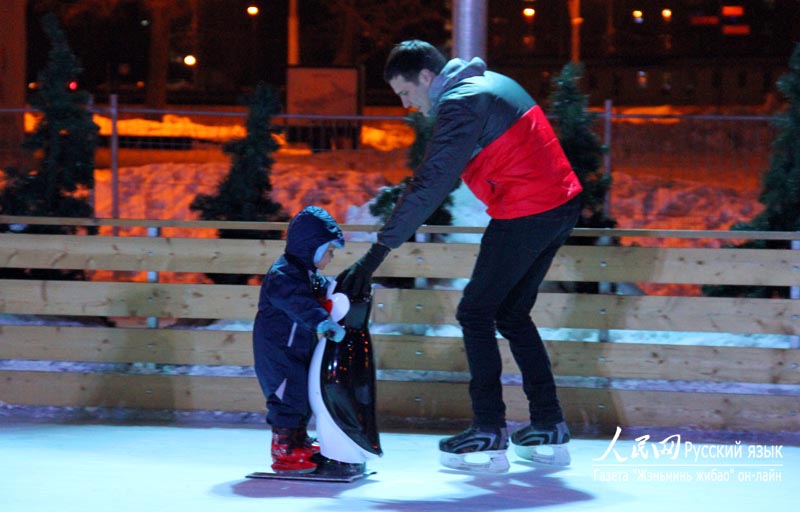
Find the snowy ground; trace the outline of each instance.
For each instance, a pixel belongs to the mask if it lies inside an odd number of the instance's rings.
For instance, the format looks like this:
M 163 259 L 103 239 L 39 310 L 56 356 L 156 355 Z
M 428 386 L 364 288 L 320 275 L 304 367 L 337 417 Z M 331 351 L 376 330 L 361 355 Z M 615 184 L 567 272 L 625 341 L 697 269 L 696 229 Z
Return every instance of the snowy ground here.
M 708 164 L 707 159 L 716 155 L 710 146 L 708 153 L 684 159 L 676 166 L 671 152 L 660 158 L 637 161 L 635 165 L 614 161 L 610 214 L 625 228 L 727 229 L 732 223 L 751 219 L 761 207 L 757 200 L 760 164 L 753 163 L 753 167 L 730 164 L 734 169 Z M 211 193 L 229 167 L 229 158 L 219 151 L 218 143 L 244 135 L 240 118 L 185 117 L 167 114 L 161 122 L 138 119 L 121 120 L 118 127 L 121 135 L 183 137 L 212 142 L 186 151 L 120 149 L 119 215 L 124 218 L 187 219 L 196 218 L 187 206 L 198 193 Z M 413 133 L 407 125 L 395 120 L 376 120 L 365 123 L 361 130 L 361 147 L 357 150 L 342 150 L 313 153 L 297 145 L 282 145 L 272 169 L 273 199 L 281 203 L 291 215 L 310 204 L 318 204 L 329 209 L 339 222 L 348 222 L 354 217 L 347 207 L 360 207 L 375 195 L 381 186 L 393 184 L 410 172 L 406 166 L 407 149 L 413 140 Z M 111 213 L 111 176 L 107 149 L 98 151 L 95 199 L 97 217 L 109 217 Z M 486 221 L 481 207 L 461 203 L 455 221 L 461 225 L 482 225 Z M 673 107 L 647 107 L 625 111 L 638 114 L 687 113 Z M 103 134 L 111 133 L 108 118 L 95 116 Z M 402 108 L 371 113 L 401 115 Z M 33 117 L 28 115 L 27 123 L 33 128 Z M 722 139 L 729 135 L 718 127 Z M 675 127 L 676 134 L 686 130 Z M 755 145 L 754 151 L 764 149 Z
M 757 200 L 758 190 L 750 173 L 741 170 L 739 178 L 728 176 L 724 184 L 670 174 L 670 169 L 616 169 L 613 174 L 614 182 L 610 200 L 611 214 L 621 228 L 727 229 L 735 222 L 750 220 L 762 208 Z M 291 215 L 310 204 L 317 204 L 329 210 L 339 222 L 352 222 L 360 220 L 352 208 L 361 209 L 382 187 L 397 183 L 397 177 L 410 173 L 404 167 L 405 153 L 402 149 L 388 152 L 371 152 L 343 151 L 304 155 L 278 155 L 271 173 L 274 200 L 282 204 Z M 119 174 L 119 209 L 121 218 L 193 219 L 197 216 L 187 208 L 196 195 L 214 193 L 217 182 L 228 172 L 229 164 L 222 160 L 203 163 L 162 163 L 120 168 Z M 456 203 L 455 220 L 456 225 L 485 225 L 486 218 L 483 207 L 465 192 Z M 111 173 L 107 168 L 96 171 L 95 211 L 98 217 L 111 217 Z
M 644 446 L 623 432 L 614 444 L 611 439 L 575 440 L 571 443 L 572 466 L 563 470 L 538 467 L 509 452 L 511 471 L 505 475 L 473 474 L 449 470 L 438 465 L 437 435 L 383 433 L 381 440 L 385 455 L 367 466 L 378 473 L 354 484 L 292 482 L 245 479 L 246 473 L 267 470 L 267 434 L 263 428 L 243 428 L 107 425 L 81 425 L 4 422 L 0 424 L 0 500 L 3 512 L 87 512 L 165 510 L 204 512 L 269 510 L 277 512 L 362 511 L 407 512 L 581 510 L 616 512 L 687 512 L 715 510 L 735 511 L 767 506 L 774 511 L 796 510 L 795 482 L 800 478 L 800 448 L 775 445 L 768 438 L 743 443 L 739 454 L 734 441 L 701 445 L 684 436 L 677 446 L 654 435 Z M 673 446 L 673 455 L 655 452 Z

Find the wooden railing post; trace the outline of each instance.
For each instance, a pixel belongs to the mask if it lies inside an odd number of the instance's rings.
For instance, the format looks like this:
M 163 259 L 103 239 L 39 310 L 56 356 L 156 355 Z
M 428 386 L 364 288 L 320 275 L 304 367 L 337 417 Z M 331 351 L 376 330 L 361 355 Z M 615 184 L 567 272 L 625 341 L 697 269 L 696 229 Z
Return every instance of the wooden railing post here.
M 161 231 L 160 227 L 147 226 L 147 236 L 150 237 L 156 238 L 160 237 Z M 159 283 L 159 271 L 147 271 L 147 283 Z M 147 324 L 148 328 L 159 328 L 159 321 L 158 317 L 147 317 Z
M 800 299 L 800 286 L 790 286 L 790 298 L 796 300 Z M 795 349 L 800 348 L 800 335 L 795 335 L 790 338 L 790 347 Z M 791 246 L 792 250 L 800 250 L 800 239 L 796 239 L 791 241 Z M 792 269 L 794 273 L 795 272 L 800 272 L 800 265 L 794 265 Z

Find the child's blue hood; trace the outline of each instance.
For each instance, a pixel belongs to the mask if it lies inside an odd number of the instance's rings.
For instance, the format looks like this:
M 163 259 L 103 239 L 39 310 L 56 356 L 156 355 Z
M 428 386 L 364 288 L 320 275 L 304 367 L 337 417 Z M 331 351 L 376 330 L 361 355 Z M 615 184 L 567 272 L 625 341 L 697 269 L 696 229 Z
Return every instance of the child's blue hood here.
M 333 217 L 325 209 L 315 206 L 308 206 L 294 217 L 288 228 L 286 242 L 286 253 L 300 260 L 307 269 L 312 270 L 316 268 L 314 261 L 314 254 L 321 245 L 332 242 L 336 248 L 343 248 L 345 243 L 342 231 Z

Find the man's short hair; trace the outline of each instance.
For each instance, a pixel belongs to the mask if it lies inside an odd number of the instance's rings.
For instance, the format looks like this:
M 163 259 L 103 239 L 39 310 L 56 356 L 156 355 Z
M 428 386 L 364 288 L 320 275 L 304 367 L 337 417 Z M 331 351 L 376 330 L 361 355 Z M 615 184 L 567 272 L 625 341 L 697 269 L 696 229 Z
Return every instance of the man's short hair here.
M 384 70 L 384 79 L 387 83 L 398 76 L 409 82 L 417 83 L 419 74 L 424 68 L 438 75 L 448 61 L 439 50 L 429 43 L 419 40 L 407 40 L 396 45 L 391 51 L 387 59 Z

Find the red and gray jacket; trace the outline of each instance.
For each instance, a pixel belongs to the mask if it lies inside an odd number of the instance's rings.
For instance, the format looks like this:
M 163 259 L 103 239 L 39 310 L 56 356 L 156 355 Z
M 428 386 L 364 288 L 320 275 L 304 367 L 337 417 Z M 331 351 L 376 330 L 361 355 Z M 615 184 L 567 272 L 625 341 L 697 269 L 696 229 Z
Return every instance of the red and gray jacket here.
M 517 82 L 503 75 L 486 70 L 486 65 L 480 58 L 468 62 L 458 59 L 451 60 L 433 81 L 430 91 L 435 119 L 433 133 L 423 161 L 415 172 L 412 182 L 378 235 L 378 241 L 393 249 L 408 240 L 462 179 L 476 196 L 487 206 L 487 213 L 494 219 L 511 219 L 548 211 L 567 202 L 581 192 L 582 188 L 542 110 Z

